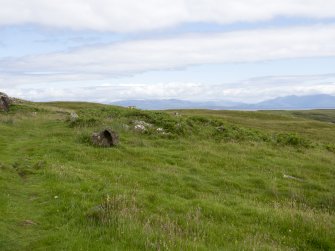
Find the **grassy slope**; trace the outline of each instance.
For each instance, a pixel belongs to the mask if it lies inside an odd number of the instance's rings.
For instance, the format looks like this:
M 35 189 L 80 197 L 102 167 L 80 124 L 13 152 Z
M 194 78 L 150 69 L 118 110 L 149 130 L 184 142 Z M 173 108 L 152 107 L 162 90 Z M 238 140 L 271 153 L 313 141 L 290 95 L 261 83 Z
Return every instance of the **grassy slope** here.
M 37 104 L 28 103 L 14 106 L 9 114 L 0 113 L 0 250 L 197 250 L 318 250 L 335 250 L 335 146 L 335 124 L 318 121 L 307 112 L 300 114 L 291 112 L 180 111 L 181 117 L 172 116 L 172 111 L 165 113 L 140 111 L 86 103 L 59 103 Z M 111 149 L 97 148 L 89 144 L 89 134 L 106 126 L 112 127 L 120 134 L 121 142 L 119 146 Z M 132 131 L 131 120 L 144 120 L 164 129 L 170 134 L 162 135 L 152 129 L 144 134 Z M 81 119 L 73 123 L 68 121 L 70 111 L 76 111 Z M 323 117 L 335 119 L 335 111 L 327 111 Z M 299 179 L 284 178 L 285 174 Z M 218 130 L 223 123 L 225 130 Z

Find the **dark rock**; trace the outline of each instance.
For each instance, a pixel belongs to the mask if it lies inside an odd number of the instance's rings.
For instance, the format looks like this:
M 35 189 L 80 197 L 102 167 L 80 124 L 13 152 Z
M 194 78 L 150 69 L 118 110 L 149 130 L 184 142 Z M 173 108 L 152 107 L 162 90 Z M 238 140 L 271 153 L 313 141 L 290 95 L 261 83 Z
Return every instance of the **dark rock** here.
M 93 133 L 91 139 L 93 144 L 98 146 L 105 147 L 110 147 L 115 146 L 118 144 L 119 140 L 118 136 L 115 132 L 110 129 L 106 129 L 101 132 L 97 132 Z
M 0 91 L 0 111 L 3 111 L 8 112 L 9 110 L 10 105 L 11 101 L 10 103 L 10 99 L 5 93 L 1 93 Z

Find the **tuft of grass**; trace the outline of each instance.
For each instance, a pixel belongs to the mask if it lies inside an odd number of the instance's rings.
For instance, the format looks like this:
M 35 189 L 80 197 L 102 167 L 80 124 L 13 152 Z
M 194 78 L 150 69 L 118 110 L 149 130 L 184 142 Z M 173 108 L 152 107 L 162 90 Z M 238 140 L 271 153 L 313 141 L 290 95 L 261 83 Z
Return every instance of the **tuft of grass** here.
M 93 118 L 87 118 L 83 119 L 81 118 L 73 121 L 69 121 L 69 126 L 73 128 L 74 127 L 93 127 L 98 125 L 99 123 L 99 121 L 97 119 Z
M 328 151 L 335 153 L 335 144 L 326 144 L 325 147 Z
M 307 148 L 312 146 L 312 142 L 302 137 L 295 133 L 282 133 L 277 135 L 276 134 L 275 142 L 281 145 L 285 145 L 297 147 L 303 147 Z

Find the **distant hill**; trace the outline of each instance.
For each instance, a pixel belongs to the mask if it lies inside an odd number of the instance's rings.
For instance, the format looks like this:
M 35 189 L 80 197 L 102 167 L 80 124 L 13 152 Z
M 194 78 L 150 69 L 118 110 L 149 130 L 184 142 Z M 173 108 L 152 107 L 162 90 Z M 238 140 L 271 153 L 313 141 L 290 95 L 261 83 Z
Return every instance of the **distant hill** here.
M 255 104 L 242 106 L 242 108 L 254 109 L 261 110 L 259 109 L 272 110 L 280 109 L 289 110 L 312 109 L 328 109 L 335 108 L 335 96 L 328 95 L 324 94 L 318 94 L 320 95 L 298 96 L 293 95 L 291 96 L 280 97 Z
M 245 104 L 241 103 L 228 101 L 219 101 L 197 102 L 189 101 L 174 99 L 167 99 L 163 100 L 127 100 L 114 102 L 110 104 L 128 107 L 129 106 L 134 106 L 141 109 L 151 110 L 155 110 L 178 109 L 190 109 L 194 108 L 201 109 L 220 109 L 223 107 L 233 107 Z
M 293 110 L 316 109 L 335 109 L 335 96 L 323 94 L 317 94 L 319 95 L 297 96 L 294 95 L 290 96 L 280 97 L 253 104 L 242 103 L 227 101 L 220 101 L 198 102 L 188 101 L 175 99 L 159 100 L 127 100 L 110 103 L 114 105 L 125 106 L 134 106 L 141 109 L 152 110 L 181 109 L 209 109 L 218 110 L 222 109 L 231 110 Z

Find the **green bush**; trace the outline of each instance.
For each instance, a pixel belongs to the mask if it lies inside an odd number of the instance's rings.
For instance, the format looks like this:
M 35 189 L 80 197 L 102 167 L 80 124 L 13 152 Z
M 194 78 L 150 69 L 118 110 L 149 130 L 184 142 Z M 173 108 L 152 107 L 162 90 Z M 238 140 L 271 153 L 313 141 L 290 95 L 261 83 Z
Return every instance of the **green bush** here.
M 239 142 L 243 141 L 258 142 L 268 142 L 270 141 L 270 137 L 265 133 L 252 129 L 241 127 L 229 125 L 227 125 L 223 127 L 215 127 L 215 129 L 213 133 L 213 136 L 217 139 L 222 139 L 226 141 L 234 141 Z
M 335 153 L 335 144 L 328 144 L 325 146 L 328 151 Z
M 311 142 L 304 138 L 294 133 L 282 133 L 275 136 L 275 142 L 281 145 L 285 145 L 299 147 L 310 147 L 312 146 Z

